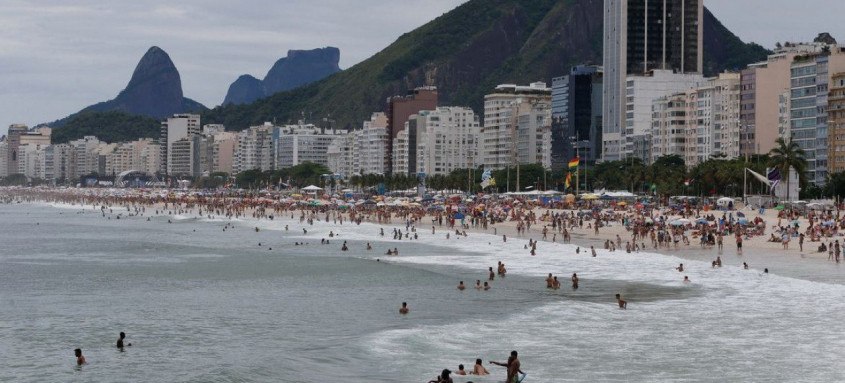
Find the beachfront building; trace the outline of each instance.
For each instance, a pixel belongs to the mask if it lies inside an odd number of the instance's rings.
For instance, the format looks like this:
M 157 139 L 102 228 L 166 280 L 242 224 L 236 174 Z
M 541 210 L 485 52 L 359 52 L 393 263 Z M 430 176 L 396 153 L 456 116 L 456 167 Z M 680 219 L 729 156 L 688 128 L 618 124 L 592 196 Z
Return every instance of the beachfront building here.
M 197 135 L 201 133 L 200 115 L 194 114 L 177 114 L 161 123 L 160 137 L 159 141 L 160 149 L 160 169 L 162 173 L 170 174 L 170 168 L 169 164 L 171 156 L 171 146 L 177 141 Z M 183 142 L 180 146 L 185 147 Z
M 207 164 L 205 170 L 210 173 L 221 172 L 229 174 L 233 174 L 235 158 L 236 158 L 235 152 L 238 145 L 238 134 L 231 132 L 226 132 L 221 129 L 216 131 L 204 131 L 204 139 L 206 140 L 207 154 Z
M 775 142 L 778 137 L 789 138 L 788 130 L 789 118 L 782 120 L 783 109 L 785 100 L 784 95 L 788 96 L 790 92 L 790 67 L 795 56 L 821 51 L 825 44 L 810 43 L 808 44 L 789 44 L 776 50 L 773 54 L 768 56 L 766 61 L 751 64 L 745 69 L 741 71 L 740 88 L 740 154 L 746 157 L 753 154 L 766 154 L 775 146 Z M 788 115 L 788 101 L 785 110 Z
M 479 117 L 468 107 L 439 107 L 432 111 L 422 111 L 409 119 L 409 127 L 413 124 L 417 133 L 416 158 L 417 169 L 415 173 L 424 173 L 428 175 L 446 175 L 457 169 L 476 168 L 478 150 L 477 146 L 480 134 L 480 126 Z M 409 133 L 415 130 L 410 128 Z
M 652 108 L 655 100 L 662 97 L 697 87 L 703 83 L 704 79 L 700 74 L 694 73 L 680 74 L 667 70 L 654 70 L 643 76 L 631 76 L 627 78 L 625 126 L 623 130 L 623 136 L 624 145 L 622 149 L 621 158 L 639 158 L 647 164 L 651 159 L 652 139 L 651 135 L 652 123 Z
M 832 75 L 828 99 L 828 170 L 829 174 L 839 173 L 845 171 L 845 71 Z
M 807 180 L 821 186 L 827 182 L 828 170 L 828 97 L 831 78 L 836 73 L 845 72 L 845 49 L 835 45 L 830 45 L 821 51 L 816 53 L 798 55 L 794 57 L 790 67 L 790 95 L 789 99 L 790 119 L 790 132 L 791 140 L 799 145 L 805 152 L 808 164 L 806 172 Z
M 3 136 L 0 140 L 0 178 L 9 176 L 8 161 L 9 161 L 8 154 L 8 147 L 9 149 L 8 141 Z
M 489 169 L 500 169 L 520 163 L 538 163 L 548 168 L 551 164 L 551 89 L 542 82 L 535 82 L 525 87 L 512 84 L 497 85 L 494 92 L 485 96 L 484 103 L 484 120 L 479 147 L 480 164 Z
M 642 150 L 648 142 L 646 135 L 636 133 L 649 128 L 652 103 L 655 99 L 682 90 L 676 89 L 637 101 L 639 116 L 631 116 L 631 81 L 633 77 L 646 76 L 654 70 L 661 70 L 679 76 L 702 73 L 703 63 L 703 0 L 666 0 L 662 1 L 604 0 L 603 65 L 604 70 L 602 111 L 602 159 L 607 160 L 618 160 L 633 155 L 643 157 Z M 634 127 L 629 125 L 632 118 L 637 122 Z M 629 138 L 629 131 L 638 135 Z
M 273 170 L 273 132 L 274 126 L 266 121 L 263 125 L 253 126 L 238 133 L 237 147 L 233 169 L 235 174 L 248 170 L 256 169 L 267 170 Z
M 373 174 L 386 174 L 388 170 L 387 152 L 389 135 L 386 114 L 378 112 L 372 114 L 371 118 L 363 123 L 362 128 L 336 135 L 327 149 L 327 166 L 333 173 L 341 175 L 345 180 L 354 175 Z
M 678 155 L 684 158 L 686 165 L 691 167 L 712 158 L 732 159 L 740 156 L 739 143 L 739 113 L 740 75 L 736 73 L 723 73 L 716 77 L 707 79 L 701 86 L 656 99 L 653 103 L 652 112 L 651 146 L 649 163 L 664 155 Z
M 438 103 L 438 92 L 436 87 L 432 86 L 417 87 L 404 96 L 394 96 L 387 99 L 385 114 L 387 131 L 389 135 L 386 141 L 387 161 L 385 165 L 385 171 L 389 171 L 393 166 L 394 150 L 393 143 L 401 131 L 405 130 L 405 126 L 410 116 L 417 113 L 422 110 L 432 110 L 436 108 Z
M 586 162 L 594 162 L 600 157 L 602 125 L 602 92 L 603 72 L 601 66 L 585 65 L 581 65 L 571 68 L 569 75 L 553 78 L 552 83 L 552 95 L 551 104 L 552 114 L 551 137 L 551 167 L 553 171 L 559 171 L 566 168 L 568 161 L 577 155 Z
M 73 179 L 79 179 L 85 176 L 99 171 L 99 146 L 103 143 L 94 136 L 85 136 L 82 138 L 68 142 L 71 148 L 71 168 L 73 172 Z
M 160 149 L 158 141 L 148 138 L 116 144 L 112 151 L 105 153 L 105 174 L 119 174 L 125 171 L 132 170 L 136 170 L 144 172 L 148 174 L 154 174 L 160 170 Z
M 38 128 L 31 132 L 29 127 L 23 124 L 14 124 L 9 127 L 6 141 L 7 145 L 6 156 L 6 171 L 8 175 L 16 174 L 25 167 L 20 164 L 20 155 L 19 151 L 21 146 L 30 144 L 40 147 L 45 147 L 51 144 L 51 129 L 46 127 Z
M 54 144 L 45 148 L 45 179 L 51 181 L 63 183 L 75 179 L 75 173 L 73 157 L 74 157 L 74 148 L 68 144 Z M 158 157 L 158 152 L 154 154 Z
M 272 137 L 273 143 L 274 169 L 282 169 L 305 163 L 312 163 L 322 165 L 328 165 L 328 148 L 337 137 L 341 135 L 341 131 L 319 127 L 312 124 L 305 124 L 301 122 L 297 124 L 273 128 Z
M 394 174 L 402 173 L 412 175 L 423 173 L 427 175 L 446 175 L 455 170 L 459 169 L 474 168 L 477 164 L 477 146 L 480 134 L 479 118 L 470 108 L 462 107 L 439 107 L 434 110 L 425 110 L 409 117 L 405 130 L 400 133 L 401 139 L 396 141 L 395 152 L 398 166 L 394 170 Z
M 39 144 L 30 143 L 21 145 L 18 148 L 18 168 L 15 173 L 24 175 L 30 179 L 45 179 L 45 155 L 44 150 L 46 146 Z

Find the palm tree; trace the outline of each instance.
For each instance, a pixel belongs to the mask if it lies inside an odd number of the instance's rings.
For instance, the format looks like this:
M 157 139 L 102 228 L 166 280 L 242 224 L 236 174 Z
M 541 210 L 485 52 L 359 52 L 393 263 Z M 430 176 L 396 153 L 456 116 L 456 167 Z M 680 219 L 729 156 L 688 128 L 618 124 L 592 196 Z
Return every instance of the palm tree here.
M 776 140 L 776 147 L 770 151 L 770 159 L 769 164 L 779 169 L 782 175 L 786 176 L 787 186 L 787 201 L 790 201 L 789 189 L 790 183 L 789 171 L 790 167 L 795 169 L 799 177 L 799 183 L 804 177 L 804 173 L 807 166 L 807 162 L 804 150 L 796 143 L 792 141 L 786 141 L 781 137 Z

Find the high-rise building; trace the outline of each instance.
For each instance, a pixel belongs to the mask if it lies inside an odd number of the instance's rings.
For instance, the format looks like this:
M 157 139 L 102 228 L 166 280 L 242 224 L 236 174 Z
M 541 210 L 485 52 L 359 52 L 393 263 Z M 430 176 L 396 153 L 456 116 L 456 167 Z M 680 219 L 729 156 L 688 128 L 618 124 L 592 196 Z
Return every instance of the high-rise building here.
M 507 84 L 497 86 L 494 92 L 485 96 L 484 111 L 484 121 L 479 149 L 480 163 L 490 169 L 499 169 L 518 164 L 541 164 L 547 168 L 551 166 L 551 89 L 542 82 L 536 82 L 526 86 Z
M 274 165 L 274 154 L 273 135 L 274 125 L 266 121 L 263 125 L 255 126 L 249 128 L 238 133 L 236 156 L 234 164 L 234 174 L 253 169 L 272 170 Z
M 585 161 L 592 162 L 600 158 L 602 125 L 602 68 L 598 66 L 580 65 L 572 68 L 569 75 L 554 78 L 552 84 L 552 118 L 551 167 L 554 171 L 558 171 L 566 167 L 568 161 L 577 155 Z
M 645 143 L 641 137 L 632 141 L 626 139 L 626 122 L 631 118 L 630 111 L 626 109 L 630 101 L 627 90 L 629 77 L 644 75 L 654 70 L 665 70 L 676 74 L 702 73 L 703 61 L 703 0 L 604 0 L 603 64 L 604 74 L 603 85 L 602 158 L 606 160 L 617 160 L 631 154 L 632 146 Z M 650 109 L 653 98 L 644 102 Z
M 733 159 L 739 156 L 739 113 L 740 77 L 739 73 L 723 73 L 718 76 L 706 80 L 698 87 L 659 98 L 653 102 L 652 115 L 652 128 L 649 134 L 651 145 L 649 163 L 664 155 L 678 155 L 683 158 L 688 168 L 713 158 Z
M 746 156 L 754 154 L 767 154 L 775 145 L 775 140 L 783 135 L 788 129 L 788 117 L 785 123 L 780 119 L 783 94 L 790 92 L 790 67 L 795 56 L 820 52 L 825 44 L 811 43 L 809 44 L 789 44 L 779 49 L 762 62 L 751 64 L 741 72 L 740 119 L 740 149 L 741 155 Z
M 9 174 L 9 168 L 8 164 L 9 158 L 9 145 L 7 140 L 3 137 L 4 138 L 0 138 L 0 177 L 7 177 Z
M 94 136 L 85 136 L 82 138 L 68 142 L 71 148 L 71 167 L 74 179 L 80 179 L 92 173 L 98 173 L 99 169 L 99 146 L 103 143 Z
M 177 114 L 163 122 L 162 121 L 159 141 L 161 153 L 161 173 L 170 174 L 170 163 L 171 152 L 170 147 L 174 142 L 200 134 L 201 130 L 200 115 L 192 114 Z M 185 147 L 184 143 L 180 146 Z
M 845 71 L 832 75 L 828 99 L 828 172 L 832 174 L 845 171 Z
M 433 110 L 437 107 L 438 101 L 438 95 L 437 88 L 432 86 L 418 87 L 405 96 L 396 96 L 388 98 L 386 109 L 387 124 L 389 135 L 387 146 L 387 154 L 388 158 L 387 169 L 391 169 L 393 160 L 393 141 L 404 128 L 407 121 L 410 116 L 417 113 L 422 110 Z
M 806 54 L 794 56 L 790 69 L 790 81 L 791 85 L 789 99 L 790 121 L 790 133 L 791 141 L 797 143 L 805 152 L 808 164 L 806 173 L 807 179 L 817 185 L 822 185 L 827 182 L 828 168 L 828 97 L 831 78 L 836 73 L 845 72 L 845 50 L 835 45 L 831 45 L 818 53 Z
M 305 163 L 312 163 L 322 165 L 328 165 L 327 151 L 330 145 L 342 132 L 331 129 L 322 128 L 311 124 L 300 123 L 299 125 L 291 125 L 274 128 L 273 133 L 275 169 L 287 168 Z
M 421 111 L 417 114 L 410 117 L 407 126 L 407 131 L 402 133 L 403 137 L 408 136 L 407 145 L 400 144 L 396 151 L 399 155 L 401 169 L 394 169 L 394 174 L 403 171 L 412 176 L 421 173 L 428 175 L 446 175 L 457 169 L 473 168 L 477 166 L 477 146 L 480 135 L 479 117 L 469 108 L 461 107 L 439 107 L 434 110 L 428 111 Z M 414 145 L 409 144 L 414 141 Z
M 648 162 L 651 157 L 650 151 L 652 147 L 651 131 L 652 127 L 652 108 L 654 100 L 667 95 L 684 91 L 699 86 L 705 79 L 698 73 L 680 74 L 665 70 L 654 70 L 645 76 L 628 76 L 626 84 L 626 108 L 625 127 L 623 131 L 621 150 L 622 158 L 639 158 L 644 162 Z

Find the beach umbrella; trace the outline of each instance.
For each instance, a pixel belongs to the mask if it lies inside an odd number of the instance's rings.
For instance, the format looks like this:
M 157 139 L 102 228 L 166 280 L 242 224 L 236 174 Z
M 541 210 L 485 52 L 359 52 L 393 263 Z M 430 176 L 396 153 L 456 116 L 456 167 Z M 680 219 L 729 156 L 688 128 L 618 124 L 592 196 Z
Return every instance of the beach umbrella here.
M 464 214 L 459 212 L 460 213 L 456 213 L 454 216 L 455 219 L 464 219 Z
M 699 218 L 696 222 L 699 224 L 707 224 L 708 222 L 707 220 L 703 218 Z
M 785 206 L 783 205 L 778 205 L 773 209 L 776 210 L 780 210 L 778 211 L 784 210 Z
M 748 220 L 745 218 L 740 218 L 737 222 L 741 225 L 746 225 L 748 224 Z
M 685 224 L 682 222 L 679 221 L 681 220 L 677 220 L 669 223 L 669 225 L 676 226 L 682 226 Z

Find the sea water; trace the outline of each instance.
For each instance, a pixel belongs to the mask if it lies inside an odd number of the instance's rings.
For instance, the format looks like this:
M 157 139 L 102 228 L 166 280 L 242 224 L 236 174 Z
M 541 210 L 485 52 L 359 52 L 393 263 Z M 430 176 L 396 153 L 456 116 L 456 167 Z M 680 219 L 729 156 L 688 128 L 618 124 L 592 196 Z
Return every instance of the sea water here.
M 489 360 L 504 361 L 511 350 L 517 350 L 530 382 L 580 381 L 844 381 L 845 338 L 842 327 L 845 287 L 833 272 L 818 280 L 763 273 L 756 258 L 750 271 L 739 267 L 742 257 L 722 255 L 726 267 L 711 269 L 712 250 L 702 251 L 700 260 L 654 254 L 599 251 L 594 259 L 586 248 L 576 255 L 574 245 L 540 243 L 535 257 L 524 248 L 527 239 L 478 234 L 460 237 L 443 228 L 418 227 L 419 240 L 392 240 L 392 228 L 405 229 L 405 225 L 302 223 L 288 216 L 269 221 L 211 219 L 186 216 L 130 217 L 117 209 L 104 215 L 92 208 L 15 204 L 0 207 L 0 381 L 191 382 L 426 382 L 444 368 L 455 370 L 460 362 L 470 369 L 475 359 L 482 358 L 493 375 L 475 382 L 503 381 L 505 369 L 487 364 Z M 493 280 L 489 292 L 471 287 L 500 261 L 506 264 L 509 276 Z M 801 275 L 838 266 L 825 262 L 802 264 Z M 560 290 L 546 290 L 544 279 L 550 271 L 563 282 Z M 119 331 L 125 331 L 132 346 L 120 352 L 114 346 Z M 89 363 L 77 369 L 72 352 L 81 347 Z M 613 295 L 620 292 L 628 301 L 628 310 L 618 310 Z M 580 289 L 572 290 L 567 282 L 574 271 L 581 277 Z M 404 317 L 397 311 L 402 301 L 408 302 L 412 312 Z M 399 248 L 401 256 L 385 256 L 386 249 Z M 672 269 L 682 261 L 686 267 L 684 274 Z M 465 291 L 455 289 L 459 279 L 468 285 Z M 690 276 L 692 284 L 682 284 L 683 275 Z M 339 251 L 344 239 L 351 250 Z

